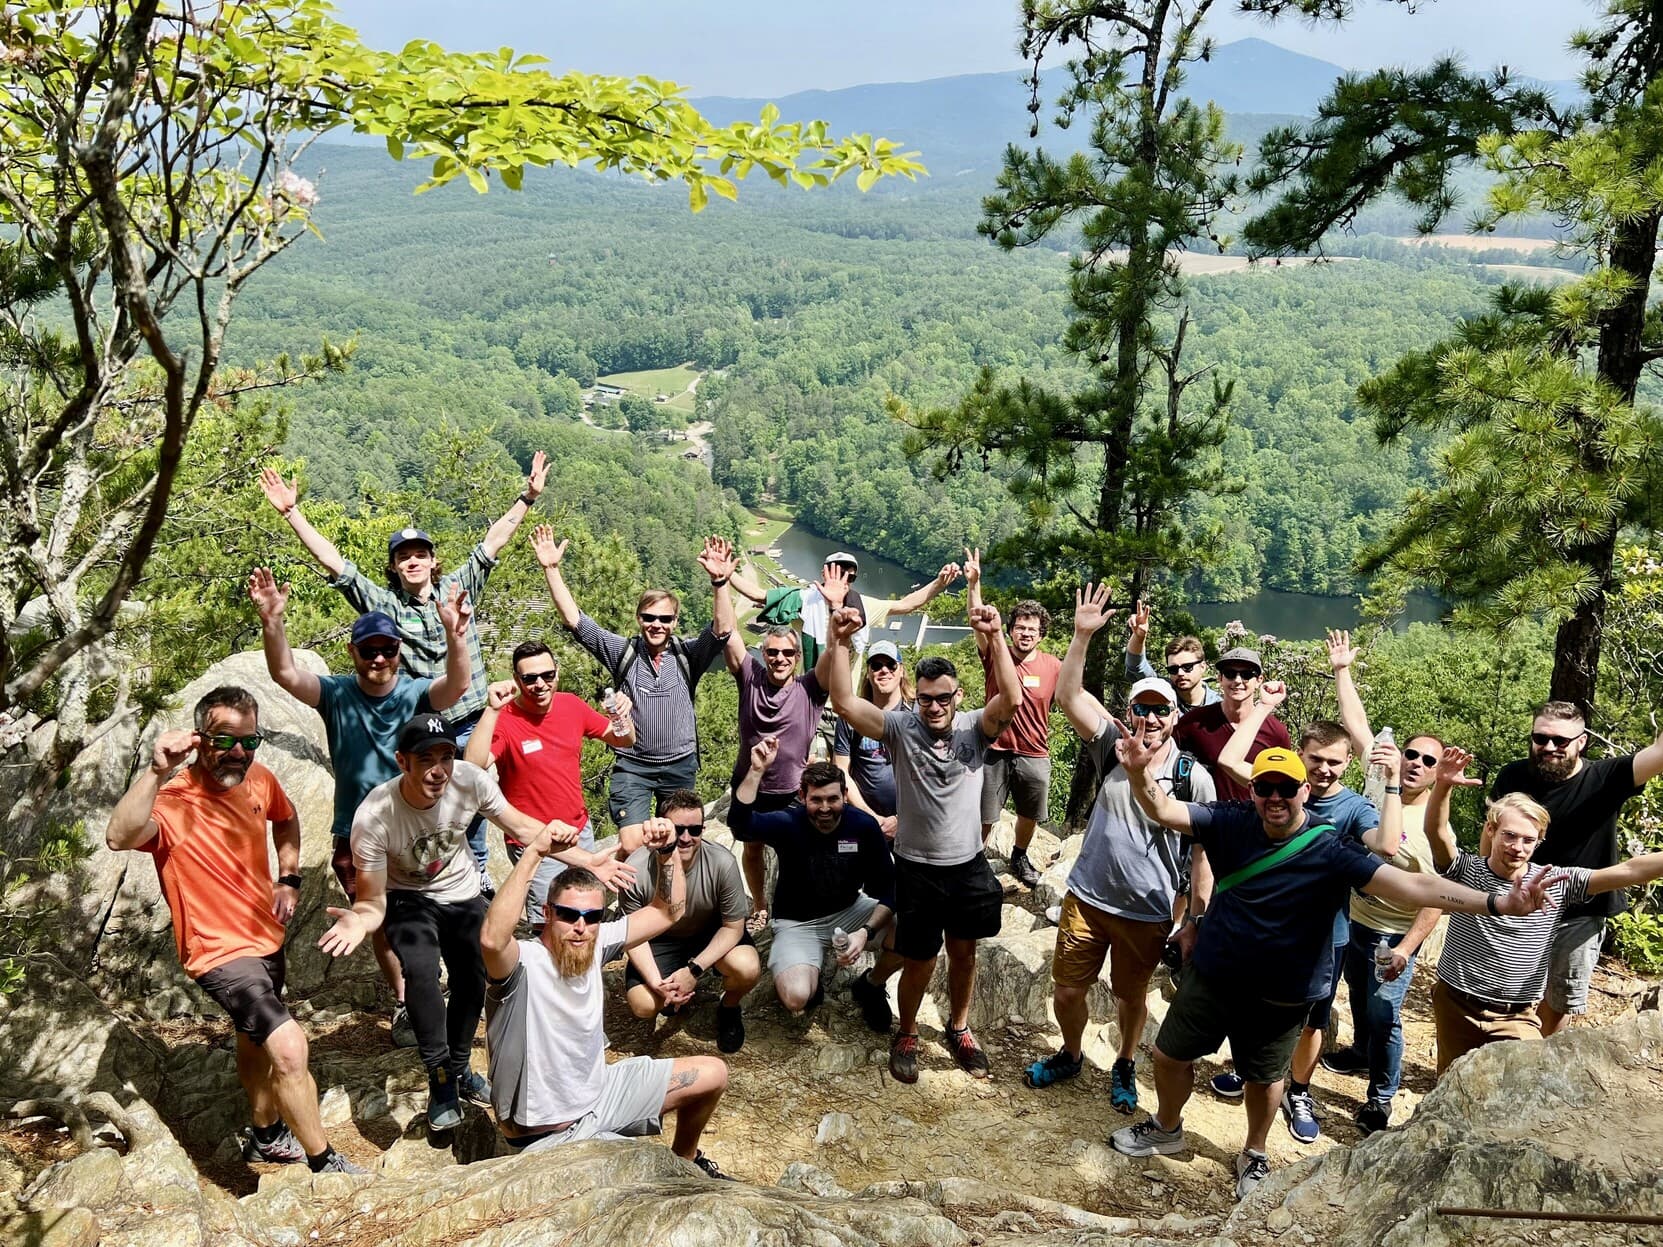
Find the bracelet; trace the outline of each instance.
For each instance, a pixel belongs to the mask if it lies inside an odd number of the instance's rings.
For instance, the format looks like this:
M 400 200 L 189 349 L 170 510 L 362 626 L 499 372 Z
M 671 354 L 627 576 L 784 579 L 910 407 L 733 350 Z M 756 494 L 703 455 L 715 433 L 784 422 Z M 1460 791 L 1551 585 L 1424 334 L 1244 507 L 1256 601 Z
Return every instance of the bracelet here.
M 286 874 L 278 877 L 276 881 L 278 885 L 289 887 L 299 891 L 303 887 L 303 877 L 298 874 Z
M 1490 916 L 1497 917 L 1501 916 L 1497 906 L 1496 897 L 1494 893 L 1486 893 L 1486 907 Z
M 729 583 L 729 577 L 724 577 L 719 579 L 712 579 L 710 583 L 713 589 L 723 587 Z
M 1386 786 L 1384 789 L 1385 794 L 1390 795 L 1401 795 L 1402 791 L 1403 791 L 1401 786 Z
M 518 501 L 524 503 L 529 510 L 535 505 L 536 497 L 528 492 L 520 495 Z

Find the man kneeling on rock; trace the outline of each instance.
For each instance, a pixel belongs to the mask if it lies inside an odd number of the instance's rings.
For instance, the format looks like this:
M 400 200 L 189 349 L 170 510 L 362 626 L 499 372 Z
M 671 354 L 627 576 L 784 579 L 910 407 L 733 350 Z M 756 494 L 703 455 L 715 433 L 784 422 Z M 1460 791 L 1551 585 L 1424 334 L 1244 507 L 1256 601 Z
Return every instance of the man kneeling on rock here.
M 1157 1037 L 1155 1057 L 1156 1112 L 1144 1122 L 1113 1132 L 1113 1148 L 1132 1156 L 1171 1155 L 1186 1148 L 1181 1113 L 1192 1091 L 1193 1063 L 1229 1041 L 1237 1071 L 1246 1083 L 1247 1137 L 1236 1162 L 1237 1198 L 1246 1198 L 1267 1175 L 1266 1139 L 1311 1002 L 1325 994 L 1331 970 L 1333 917 L 1352 887 L 1410 908 L 1429 906 L 1457 912 L 1526 916 L 1551 903 L 1544 878 L 1516 881 L 1510 890 L 1495 895 L 1389 866 L 1306 811 L 1311 789 L 1300 756 L 1283 747 L 1262 749 L 1251 766 L 1251 802 L 1182 803 L 1160 787 L 1153 764 L 1163 746 L 1116 724 L 1123 737 L 1115 747 L 1141 809 L 1161 825 L 1188 834 L 1204 849 L 1214 874 L 1213 893 L 1188 967 Z M 1383 816 L 1395 816 L 1399 795 L 1388 788 Z
M 166 731 L 157 736 L 152 760 L 112 810 L 105 841 L 111 850 L 138 849 L 152 854 L 172 920 L 182 967 L 231 1017 L 237 1036 L 237 1071 L 251 1105 L 253 1126 L 243 1151 L 246 1159 L 276 1163 L 307 1162 L 314 1172 L 364 1172 L 330 1147 L 320 1116 L 316 1086 L 309 1072 L 307 1037 L 281 1000 L 285 978 L 284 935 L 299 898 L 301 833 L 296 813 L 273 773 L 253 759 L 261 742 L 255 697 L 238 686 L 222 686 L 207 693 L 194 708 L 195 730 Z M 273 887 L 266 844 L 268 822 L 281 876 Z M 195 756 L 186 772 L 174 774 L 194 751 Z
M 669 819 L 653 818 L 641 825 L 645 843 L 663 855 L 651 904 L 622 918 L 606 923 L 602 881 L 586 868 L 568 869 L 550 885 L 545 904 L 546 924 L 540 939 L 516 941 L 512 935 L 541 859 L 555 850 L 549 828 L 525 838 L 526 851 L 489 907 L 480 938 L 488 981 L 486 1000 L 488 1055 L 492 1102 L 503 1137 L 518 1150 L 534 1150 L 587 1139 L 629 1137 L 658 1132 L 665 1112 L 678 1114 L 672 1150 L 713 1178 L 727 1177 L 698 1147 L 699 1139 L 729 1081 L 726 1063 L 715 1057 L 665 1059 L 637 1056 L 608 1065 L 605 1056 L 603 965 L 624 951 L 665 934 L 685 912 L 686 881 Z
M 751 748 L 749 771 L 736 788 L 730 810 L 730 825 L 737 840 L 772 845 L 778 858 L 778 873 L 772 906 L 774 929 L 770 966 L 779 1000 L 794 1014 L 816 1005 L 823 997 L 822 966 L 839 930 L 849 938 L 834 950 L 840 965 L 849 966 L 878 941 L 893 915 L 894 869 L 884 832 L 875 817 L 846 803 L 846 775 L 832 762 L 811 763 L 802 773 L 798 800 L 783 810 L 760 812 L 754 808 L 762 778 L 779 750 L 778 740 L 770 735 Z M 872 1030 L 886 1033 L 893 1021 L 882 980 L 901 966 L 900 959 L 886 950 L 880 959 L 878 982 L 863 974 L 852 982 L 850 991 Z

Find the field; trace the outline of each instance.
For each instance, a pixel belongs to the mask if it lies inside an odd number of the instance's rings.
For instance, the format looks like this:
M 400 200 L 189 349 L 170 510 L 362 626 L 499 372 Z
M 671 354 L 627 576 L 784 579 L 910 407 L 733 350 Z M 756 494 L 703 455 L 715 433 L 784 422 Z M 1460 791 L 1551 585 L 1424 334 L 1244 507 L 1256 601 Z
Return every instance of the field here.
M 1412 236 L 1400 237 L 1395 240 L 1407 245 L 1420 246 L 1435 245 L 1455 249 L 1479 251 L 1502 249 L 1525 251 L 1549 251 L 1556 245 L 1554 240 L 1549 239 L 1489 234 L 1454 234 L 1440 233 L 1426 236 Z
M 671 396 L 665 406 L 687 417 L 695 414 L 695 391 L 702 373 L 687 364 L 670 368 L 644 371 L 617 373 L 598 377 L 598 382 L 619 387 L 639 397 L 652 401 L 659 393 Z

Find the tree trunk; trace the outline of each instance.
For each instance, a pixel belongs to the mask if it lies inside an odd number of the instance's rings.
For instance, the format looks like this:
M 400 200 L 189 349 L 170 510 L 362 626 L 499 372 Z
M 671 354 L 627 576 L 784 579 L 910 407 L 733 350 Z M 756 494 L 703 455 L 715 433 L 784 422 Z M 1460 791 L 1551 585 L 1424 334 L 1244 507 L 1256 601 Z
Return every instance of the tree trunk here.
M 1554 660 L 1550 689 L 1551 699 L 1569 701 L 1581 708 L 1585 716 L 1591 714 L 1597 694 L 1597 679 L 1608 590 L 1611 586 L 1616 536 L 1613 531 L 1605 540 L 1579 554 L 1577 559 L 1599 575 L 1599 588 L 1589 599 L 1579 605 L 1575 613 L 1561 624 L 1556 634 Z

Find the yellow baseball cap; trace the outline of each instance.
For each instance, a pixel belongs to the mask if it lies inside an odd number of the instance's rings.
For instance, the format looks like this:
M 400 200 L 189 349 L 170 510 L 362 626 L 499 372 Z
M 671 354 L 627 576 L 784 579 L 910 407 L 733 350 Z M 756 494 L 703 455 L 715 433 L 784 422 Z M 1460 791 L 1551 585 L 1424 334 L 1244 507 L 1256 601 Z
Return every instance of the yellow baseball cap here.
M 1262 750 L 1253 761 L 1251 775 L 1255 779 L 1266 774 L 1282 775 L 1304 783 L 1307 779 L 1307 769 L 1296 752 L 1282 747 L 1271 747 Z

